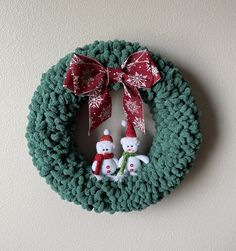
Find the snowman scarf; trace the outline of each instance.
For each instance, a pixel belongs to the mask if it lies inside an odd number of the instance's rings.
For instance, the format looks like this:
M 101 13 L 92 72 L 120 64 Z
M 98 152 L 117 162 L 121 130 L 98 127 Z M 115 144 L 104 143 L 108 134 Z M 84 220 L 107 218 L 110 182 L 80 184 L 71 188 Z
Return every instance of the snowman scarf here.
M 123 159 L 120 167 L 119 174 L 122 175 L 123 175 L 124 171 L 125 168 L 129 157 L 135 156 L 137 154 L 133 153 L 125 152 L 122 154 Z
M 105 159 L 111 159 L 115 156 L 114 155 L 113 153 L 106 153 L 104 154 L 96 154 L 94 160 L 95 162 L 96 160 L 96 167 L 93 173 L 96 175 L 99 175 L 100 173 L 101 168 L 102 164 Z

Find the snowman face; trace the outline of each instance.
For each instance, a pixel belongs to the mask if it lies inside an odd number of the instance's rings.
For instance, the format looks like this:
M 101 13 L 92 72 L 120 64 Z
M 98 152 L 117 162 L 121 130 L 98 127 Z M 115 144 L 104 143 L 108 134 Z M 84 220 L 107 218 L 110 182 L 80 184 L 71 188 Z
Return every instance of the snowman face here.
M 140 143 L 138 139 L 136 138 L 129 137 L 125 137 L 121 139 L 121 141 L 122 147 L 125 152 L 134 153 L 136 153 L 138 149 L 139 143 Z
M 102 142 L 97 142 L 96 147 L 97 153 L 102 154 L 108 153 L 112 153 L 114 149 L 114 144 L 112 142 L 108 141 L 100 141 Z

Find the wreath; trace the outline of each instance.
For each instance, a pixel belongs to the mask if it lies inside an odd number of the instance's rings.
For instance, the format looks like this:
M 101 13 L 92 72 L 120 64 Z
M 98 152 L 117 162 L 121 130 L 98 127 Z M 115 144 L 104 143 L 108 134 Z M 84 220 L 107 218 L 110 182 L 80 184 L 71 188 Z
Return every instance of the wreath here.
M 105 211 L 111 213 L 141 210 L 159 201 L 181 183 L 191 166 L 196 156 L 201 140 L 198 117 L 199 113 L 188 83 L 183 78 L 177 67 L 170 62 L 136 43 L 115 40 L 106 42 L 98 41 L 77 49 L 63 58 L 42 75 L 41 82 L 34 93 L 29 108 L 28 123 L 26 135 L 30 155 L 41 176 L 45 178 L 47 183 L 64 199 L 80 205 L 85 209 L 100 213 Z M 74 140 L 75 126 L 75 117 L 81 105 L 88 99 L 90 116 L 89 123 L 90 131 L 94 129 L 111 116 L 111 103 L 109 92 L 117 90 L 121 88 L 125 89 L 123 100 L 125 121 L 121 122 L 126 128 L 125 136 L 121 141 L 124 152 L 119 162 L 112 153 L 112 139 L 109 130 L 105 130 L 96 147 L 98 152 L 93 162 L 88 162 L 78 151 Z M 136 171 L 127 167 L 129 158 L 135 158 L 134 150 L 128 153 L 128 148 L 138 146 L 139 142 L 135 133 L 135 129 L 145 130 L 144 120 L 142 112 L 142 102 L 148 104 L 154 121 L 156 130 L 148 156 L 141 155 L 139 159 L 142 163 Z M 110 166 L 101 164 L 112 158 L 120 168 L 113 170 Z M 136 115 L 126 104 L 129 100 L 138 107 Z M 134 140 L 134 145 L 126 142 L 127 138 Z M 97 103 L 90 103 L 96 101 L 101 97 L 103 102 Z M 104 116 L 100 115 L 104 109 L 108 112 Z M 146 64 L 145 74 L 141 71 Z M 104 143 L 110 144 L 108 148 L 104 147 Z M 142 77 L 142 82 L 136 82 Z M 103 150 L 109 152 L 101 154 Z

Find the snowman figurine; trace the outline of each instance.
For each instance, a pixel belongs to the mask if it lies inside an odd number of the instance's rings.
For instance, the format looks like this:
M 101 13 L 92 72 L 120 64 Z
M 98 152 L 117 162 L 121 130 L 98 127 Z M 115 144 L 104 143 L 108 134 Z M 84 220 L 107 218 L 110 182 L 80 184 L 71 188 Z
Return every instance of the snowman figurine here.
M 114 143 L 113 145 L 113 140 L 108 129 L 104 129 L 104 134 L 100 139 L 100 141 L 96 143 L 96 147 L 97 153 L 94 158 L 94 160 L 92 164 L 92 170 L 93 176 L 94 176 L 99 180 L 100 180 L 105 176 L 109 176 L 112 180 L 113 178 L 112 174 L 113 175 L 116 171 L 118 163 L 118 159 L 114 157 L 113 151 L 115 147 Z
M 136 135 L 135 131 L 132 124 L 129 121 L 127 122 L 123 120 L 122 121 L 121 123 L 123 127 L 126 127 L 125 137 L 122 138 L 120 142 L 124 151 L 120 159 L 119 160 L 118 165 L 119 171 L 116 178 L 117 181 L 122 181 L 123 177 L 129 174 L 133 176 L 137 175 L 137 171 L 139 170 L 141 166 L 141 162 L 144 162 L 145 164 L 149 163 L 149 159 L 147 156 L 143 155 L 138 155 L 137 153 L 140 142 Z

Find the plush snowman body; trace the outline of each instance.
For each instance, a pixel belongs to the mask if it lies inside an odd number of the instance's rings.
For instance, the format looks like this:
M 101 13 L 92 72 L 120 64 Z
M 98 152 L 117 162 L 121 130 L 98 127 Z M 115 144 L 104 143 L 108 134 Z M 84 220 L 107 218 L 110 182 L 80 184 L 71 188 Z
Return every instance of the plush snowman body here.
M 141 162 L 136 156 L 132 156 L 128 158 L 124 171 L 124 175 L 125 175 L 129 174 L 135 176 L 133 175 L 137 175 L 137 172 L 141 166 Z M 121 164 L 124 158 L 125 157 L 121 157 L 119 161 L 119 164 Z
M 101 180 L 104 176 L 108 176 L 112 178 L 112 176 L 116 171 L 118 162 L 118 158 L 114 157 L 113 151 L 115 147 L 111 136 L 109 130 L 105 129 L 107 130 L 104 130 L 104 136 L 101 137 L 99 142 L 97 142 L 96 147 L 97 153 L 92 164 L 92 168 L 93 176 L 94 176 L 99 180 Z
M 123 147 L 124 152 L 121 158 L 119 159 L 118 166 L 120 168 L 119 175 L 121 177 L 125 175 L 125 176 L 129 174 L 133 176 L 137 175 L 138 170 L 141 168 L 141 162 L 143 162 L 147 164 L 149 162 L 149 158 L 148 157 L 144 155 L 140 155 L 136 154 L 138 150 L 138 147 L 140 143 L 137 137 L 125 137 L 121 139 L 122 149 Z M 127 155 L 128 157 L 125 156 Z M 125 166 L 124 164 L 125 162 Z M 123 171 L 122 169 L 123 167 Z
M 105 159 L 102 164 L 101 169 L 101 170 L 100 174 L 103 175 L 109 175 L 107 176 L 114 174 L 116 172 L 117 166 L 117 159 L 113 158 L 111 159 Z

